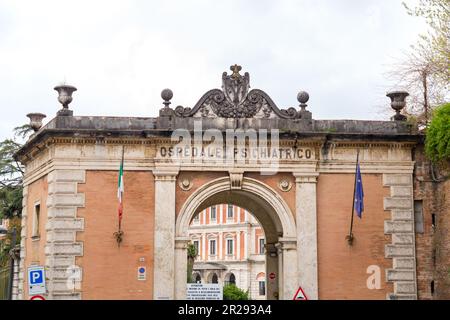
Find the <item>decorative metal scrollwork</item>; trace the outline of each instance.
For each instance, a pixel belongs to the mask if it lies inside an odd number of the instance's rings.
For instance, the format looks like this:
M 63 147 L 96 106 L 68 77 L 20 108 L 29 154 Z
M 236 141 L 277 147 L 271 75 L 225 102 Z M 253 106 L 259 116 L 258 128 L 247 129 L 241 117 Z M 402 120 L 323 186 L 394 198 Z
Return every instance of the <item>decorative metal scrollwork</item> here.
M 249 91 L 249 86 L 250 78 L 248 73 L 240 75 L 241 66 L 234 65 L 229 68 L 234 72 L 229 76 L 225 71 L 222 76 L 222 90 L 214 89 L 207 92 L 202 97 L 192 109 L 179 106 L 174 109 L 175 116 L 182 117 L 211 117 L 234 118 L 273 118 L 275 117 L 287 119 L 300 119 L 302 114 L 293 107 L 280 110 L 271 99 L 264 91 L 256 89 Z

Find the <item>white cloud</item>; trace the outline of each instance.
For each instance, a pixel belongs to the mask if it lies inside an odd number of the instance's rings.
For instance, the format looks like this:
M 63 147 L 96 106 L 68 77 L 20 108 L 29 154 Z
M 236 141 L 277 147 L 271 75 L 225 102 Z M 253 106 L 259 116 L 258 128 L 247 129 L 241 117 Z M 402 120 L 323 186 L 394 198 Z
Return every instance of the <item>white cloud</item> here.
M 205 91 L 221 85 L 221 73 L 235 63 L 242 64 L 244 71 L 250 72 L 252 87 L 263 89 L 282 107 L 297 105 L 296 95 L 299 90 L 307 90 L 311 96 L 309 108 L 315 118 L 378 118 L 376 106 L 387 101 L 384 96 L 385 84 L 383 73 L 389 63 L 412 43 L 425 26 L 420 19 L 408 16 L 399 1 L 386 0 L 350 1 L 267 1 L 166 1 L 54 1 L 46 0 L 34 1 L 0 0 L 0 107 L 3 112 L 0 122 L 0 139 L 9 136 L 13 127 L 27 122 L 25 115 L 30 112 L 44 112 L 51 119 L 59 108 L 53 86 L 64 80 L 78 87 L 71 107 L 77 115 L 156 116 L 161 104 L 160 91 L 169 86 L 174 92 L 173 105 L 193 106 Z

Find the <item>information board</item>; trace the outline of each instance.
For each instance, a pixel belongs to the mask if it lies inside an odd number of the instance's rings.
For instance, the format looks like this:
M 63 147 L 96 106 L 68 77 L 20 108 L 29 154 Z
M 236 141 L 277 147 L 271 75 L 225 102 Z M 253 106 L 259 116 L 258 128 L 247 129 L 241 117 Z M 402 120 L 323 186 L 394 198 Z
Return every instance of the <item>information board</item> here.
M 217 284 L 209 284 L 193 283 L 191 284 L 187 284 L 186 297 L 187 300 L 223 300 L 223 289 L 221 285 Z

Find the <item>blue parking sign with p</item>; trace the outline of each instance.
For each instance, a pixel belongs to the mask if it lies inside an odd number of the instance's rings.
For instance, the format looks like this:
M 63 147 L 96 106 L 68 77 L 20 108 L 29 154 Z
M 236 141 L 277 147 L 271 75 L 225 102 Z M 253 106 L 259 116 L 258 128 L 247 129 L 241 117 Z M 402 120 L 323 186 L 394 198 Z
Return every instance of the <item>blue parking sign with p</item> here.
M 30 295 L 41 294 L 46 293 L 45 282 L 45 271 L 44 267 L 37 266 L 33 266 L 33 267 L 28 268 L 28 285 L 29 293 Z
M 43 270 L 32 270 L 34 271 L 30 271 L 30 284 L 39 284 L 43 282 Z

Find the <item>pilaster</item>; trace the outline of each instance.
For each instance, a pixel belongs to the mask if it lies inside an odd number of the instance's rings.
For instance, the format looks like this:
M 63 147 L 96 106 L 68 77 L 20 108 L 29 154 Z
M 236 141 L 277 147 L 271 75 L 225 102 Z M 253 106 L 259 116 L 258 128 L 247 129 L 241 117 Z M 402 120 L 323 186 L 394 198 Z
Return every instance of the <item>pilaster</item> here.
M 383 174 L 383 186 L 390 187 L 390 196 L 384 198 L 384 210 L 389 210 L 391 213 L 391 219 L 384 222 L 384 233 L 390 235 L 392 243 L 385 246 L 385 257 L 393 260 L 393 267 L 386 270 L 386 281 L 394 283 L 394 292 L 387 295 L 387 299 L 392 300 L 402 300 L 417 299 L 415 243 L 414 217 L 413 210 L 413 195 L 412 174 Z
M 312 172 L 293 172 L 296 180 L 296 215 L 297 237 L 297 251 L 298 261 L 297 259 L 299 284 L 302 287 L 309 299 L 318 299 L 318 282 L 317 249 L 317 199 L 316 188 L 318 173 Z
M 28 210 L 27 206 L 28 194 L 28 186 L 25 185 L 23 188 L 22 212 L 21 224 L 20 245 L 20 253 L 18 271 L 18 279 L 17 290 L 18 292 L 17 296 L 17 300 L 22 300 L 24 293 L 24 287 L 25 261 L 26 252 L 25 250 L 26 232 L 26 228 L 28 216 L 27 210 Z
M 176 300 L 182 300 L 186 299 L 186 291 L 187 265 L 187 247 L 190 240 L 188 237 L 176 237 L 175 240 L 175 261 L 178 261 L 175 265 L 175 294 L 174 296 Z
M 153 171 L 155 179 L 155 228 L 154 233 L 155 237 L 154 268 L 154 300 L 171 300 L 175 298 L 175 220 L 176 215 L 175 208 L 175 190 L 176 177 L 179 171 L 172 168 L 158 168 Z M 184 257 L 184 264 L 186 264 L 186 257 Z M 186 272 L 182 275 L 186 277 Z M 185 284 L 187 279 L 184 279 Z
M 46 298 L 56 300 L 81 299 L 81 290 L 82 272 L 81 267 L 76 265 L 76 256 L 83 256 L 83 243 L 76 241 L 76 233 L 84 230 L 84 219 L 77 217 L 77 208 L 85 206 L 85 198 L 83 193 L 78 193 L 77 189 L 78 183 L 85 183 L 85 170 L 53 170 L 48 175 L 48 189 L 47 208 L 48 216 L 46 226 L 46 230 L 47 236 L 45 248 L 46 262 L 45 261 L 48 294 Z
M 298 269 L 296 266 L 298 250 L 297 249 L 297 239 L 280 238 L 278 243 L 275 245 L 278 249 L 279 262 L 281 262 L 279 267 L 282 271 L 280 277 L 282 277 L 282 283 L 281 287 L 284 289 L 280 293 L 280 299 L 285 300 L 292 300 L 299 285 L 299 276 Z

